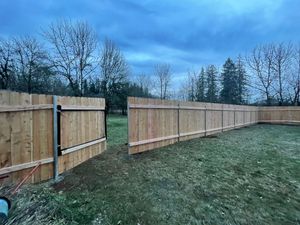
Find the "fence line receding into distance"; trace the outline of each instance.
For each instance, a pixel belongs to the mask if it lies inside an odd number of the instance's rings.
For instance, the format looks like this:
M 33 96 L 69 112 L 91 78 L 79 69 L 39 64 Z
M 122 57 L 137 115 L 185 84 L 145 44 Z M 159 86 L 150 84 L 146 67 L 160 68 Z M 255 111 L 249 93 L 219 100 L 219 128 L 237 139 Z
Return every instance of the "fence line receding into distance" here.
M 128 138 L 129 154 L 133 154 L 161 147 L 172 144 L 176 142 L 192 139 L 246 126 L 260 122 L 273 123 L 300 123 L 300 107 L 262 107 L 238 105 L 219 104 L 211 103 L 187 102 L 128 97 Z

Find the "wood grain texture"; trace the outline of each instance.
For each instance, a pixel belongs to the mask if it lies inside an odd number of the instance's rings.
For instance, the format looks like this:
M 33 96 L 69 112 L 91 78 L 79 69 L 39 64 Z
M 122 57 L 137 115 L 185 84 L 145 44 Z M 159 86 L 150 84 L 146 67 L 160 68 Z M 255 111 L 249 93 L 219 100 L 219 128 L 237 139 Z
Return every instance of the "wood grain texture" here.
M 187 102 L 139 98 L 129 97 L 128 100 L 128 130 L 129 154 L 133 154 L 161 147 L 178 142 L 213 134 L 232 129 L 257 123 L 258 119 L 255 114 L 259 108 L 251 106 L 226 105 L 213 103 Z
M 140 106 L 138 107 L 129 107 L 129 123 L 128 121 L 129 131 L 128 138 L 132 146 L 129 149 L 130 154 L 137 153 L 164 146 L 174 143 L 178 141 L 178 136 L 177 117 L 178 105 L 176 101 L 162 101 L 155 99 L 136 98 L 130 97 L 128 100 L 129 105 L 136 106 Z M 139 141 L 149 140 L 149 139 L 154 141 L 150 142 L 141 142 Z M 151 106 L 150 108 L 140 107 L 141 105 Z M 137 144 L 138 143 L 144 143 L 142 144 Z
M 0 171 L 0 175 L 6 174 L 8 173 L 17 172 L 26 169 L 34 167 L 40 163 L 41 165 L 53 162 L 53 158 L 47 158 L 49 159 L 44 159 L 30 162 L 16 165 L 8 167 L 1 168 Z
M 29 180 L 29 182 L 38 182 L 49 179 L 53 177 L 53 163 L 49 163 L 53 158 L 53 96 L 21 93 L 6 91 L 0 91 L 0 171 L 9 173 L 9 178 L 1 180 L 2 183 L 17 182 L 25 176 L 30 171 L 30 167 L 38 162 L 48 162 L 41 165 Z M 98 98 L 90 98 L 58 97 L 59 102 L 67 111 L 63 112 L 61 118 L 61 134 L 62 145 L 66 150 L 75 145 L 80 145 L 105 136 L 104 116 L 105 100 Z M 95 143 L 91 146 L 87 145 L 77 151 L 71 152 L 63 156 L 59 156 L 59 169 L 60 173 L 69 169 L 102 152 L 106 149 L 106 140 Z
M 258 111 L 259 121 L 266 123 L 266 122 L 275 123 L 300 123 L 300 108 L 299 106 L 281 107 L 277 107 L 259 107 L 259 113 Z
M 210 135 L 225 131 L 255 124 L 259 122 L 268 123 L 291 124 L 300 124 L 300 107 L 261 107 L 240 105 L 218 104 L 214 103 L 186 102 L 152 99 L 136 98 L 128 97 L 129 113 L 128 130 L 129 154 L 133 154 L 165 146 L 179 141 L 183 141 L 207 135 Z
M 59 156 L 59 173 L 62 173 L 97 155 L 106 150 L 106 140 L 92 142 L 97 139 L 104 138 L 105 134 L 105 118 L 103 109 L 105 108 L 105 100 L 100 98 L 65 97 L 58 97 L 58 105 L 62 105 L 62 109 L 66 109 L 71 111 L 62 111 L 61 116 L 61 148 L 66 154 Z M 85 144 L 86 143 L 93 143 L 93 145 Z M 84 108 L 85 110 L 81 111 L 79 110 Z M 84 146 L 84 148 L 80 147 Z
M 0 112 L 11 112 L 28 111 L 38 110 L 47 109 L 52 109 L 53 106 L 49 104 L 42 104 L 38 105 L 28 105 L 30 106 L 22 105 L 11 106 L 9 105 L 1 105 L 0 108 Z

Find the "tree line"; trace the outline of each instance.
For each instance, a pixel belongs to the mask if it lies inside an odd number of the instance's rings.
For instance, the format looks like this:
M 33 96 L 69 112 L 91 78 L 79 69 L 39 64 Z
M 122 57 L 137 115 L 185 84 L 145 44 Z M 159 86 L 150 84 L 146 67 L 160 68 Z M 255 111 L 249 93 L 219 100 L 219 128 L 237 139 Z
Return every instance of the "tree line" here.
M 260 45 L 256 47 L 246 56 L 246 60 L 250 73 L 254 75 L 249 86 L 260 92 L 264 98 L 264 103 L 268 105 L 300 105 L 300 45 L 289 43 L 280 43 L 278 44 L 270 44 Z
M 205 68 L 203 66 L 198 74 L 196 71 L 189 72 L 188 75 L 187 82 L 182 86 L 183 94 L 183 98 L 190 101 L 209 102 L 215 103 L 238 104 L 247 104 L 247 76 L 244 64 L 240 56 L 235 63 L 230 57 L 226 61 L 223 66 L 221 73 L 219 73 L 217 67 L 214 65 L 210 65 Z
M 76 96 L 101 97 L 106 98 L 107 106 L 108 109 L 118 109 L 124 112 L 126 108 L 126 100 L 127 96 L 152 97 L 147 87 L 142 87 L 138 83 L 129 81 L 130 69 L 123 55 L 120 50 L 111 40 L 107 39 L 100 45 L 96 33 L 86 22 L 73 22 L 68 20 L 64 20 L 53 23 L 47 28 L 41 32 L 42 34 L 39 39 L 29 36 L 0 39 L 0 88 L 24 92 Z
M 192 101 L 211 102 L 231 104 L 247 104 L 252 103 L 260 105 L 300 105 L 300 45 L 288 43 L 281 43 L 277 44 L 266 44 L 257 46 L 249 53 L 245 57 L 239 56 L 235 61 L 228 58 L 219 72 L 218 68 L 214 65 L 210 65 L 205 68 L 203 66 L 199 72 L 195 71 L 188 72 L 186 81 L 181 89 L 180 97 L 186 100 Z M 255 95 L 257 99 L 253 99 Z

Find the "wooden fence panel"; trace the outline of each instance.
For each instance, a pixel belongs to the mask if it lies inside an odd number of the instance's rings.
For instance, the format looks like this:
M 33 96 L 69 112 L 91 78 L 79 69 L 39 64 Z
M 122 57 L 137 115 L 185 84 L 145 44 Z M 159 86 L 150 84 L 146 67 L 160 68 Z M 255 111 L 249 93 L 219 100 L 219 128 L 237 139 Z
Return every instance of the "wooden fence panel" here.
M 243 120 L 244 122 L 244 112 L 242 108 L 243 107 L 236 107 L 235 110 L 236 108 L 235 115 L 235 127 L 238 128 L 243 126 L 244 125 Z
M 0 175 L 9 174 L 9 178 L 0 181 L 3 182 L 16 182 L 26 175 L 36 164 L 41 163 L 41 165 L 31 178 L 30 182 L 37 182 L 53 178 L 53 96 L 21 93 L 6 91 L 0 91 Z M 61 117 L 60 131 L 61 146 L 67 153 L 59 156 L 59 174 L 102 152 L 106 149 L 105 126 L 105 113 L 96 109 L 105 109 L 105 100 L 97 98 L 58 97 L 58 103 L 62 108 L 67 110 L 60 113 Z M 84 111 L 77 110 L 81 108 L 83 107 Z
M 233 105 L 229 105 L 223 104 L 223 131 L 227 131 L 233 129 L 234 129 L 235 125 L 235 111 L 234 113 L 235 106 Z
M 1 175 L 7 171 L 16 171 L 11 173 L 9 178 L 3 181 L 8 182 L 17 181 L 30 171 L 31 167 L 27 166 L 32 162 L 39 160 L 46 160 L 53 157 L 52 118 L 51 120 L 52 112 L 51 108 L 40 110 L 15 110 L 16 106 L 20 108 L 35 105 L 52 104 L 52 99 L 45 95 L 30 95 L 25 93 L 21 93 L 4 91 L 0 91 L 0 101 L 1 109 L 10 108 L 11 111 L 1 112 L 0 115 L 0 150 L 1 160 L 0 167 Z M 36 182 L 42 180 L 52 178 L 53 170 L 52 164 L 48 162 L 40 166 L 31 178 L 31 182 Z
M 154 99 L 132 98 L 128 98 L 128 107 L 130 112 L 128 115 L 129 132 L 128 136 L 130 141 L 130 152 L 131 154 L 140 152 L 155 148 L 160 147 L 171 144 L 176 142 L 178 138 L 178 125 L 176 121 L 178 116 L 177 103 L 176 101 L 168 101 L 162 102 L 158 100 Z M 146 108 L 143 106 L 147 106 Z
M 128 100 L 128 138 L 129 154 L 133 154 L 161 147 L 178 142 L 216 133 L 255 123 L 258 121 L 256 116 L 251 117 L 252 113 L 257 111 L 257 107 L 247 106 L 239 106 L 210 103 L 171 101 L 130 97 Z
M 33 153 L 34 157 L 32 161 L 37 161 L 37 160 L 53 158 L 53 112 L 52 108 L 47 110 L 38 110 L 32 111 L 33 117 L 33 137 L 32 135 L 33 143 Z M 43 165 L 35 172 L 34 177 L 34 182 L 38 182 L 40 181 L 49 179 L 53 177 L 53 163 L 48 163 Z M 32 105 L 49 104 L 53 104 L 53 100 L 52 96 L 46 95 L 31 95 L 32 99 Z
M 246 126 L 260 122 L 267 123 L 300 124 L 300 107 L 262 107 L 205 103 L 193 102 L 165 101 L 149 99 L 135 98 L 128 98 L 128 115 L 129 119 L 128 124 L 128 133 L 129 153 L 132 154 L 161 147 L 177 142 L 199 137 Z
M 210 135 L 222 132 L 222 126 L 223 116 L 222 112 L 223 108 L 222 104 L 208 103 L 206 103 L 206 108 L 207 112 L 206 119 L 206 135 Z
M 177 105 L 179 105 L 179 129 L 180 141 L 188 140 L 191 139 L 204 136 L 205 134 L 205 109 L 206 105 L 205 103 L 193 102 L 177 102 Z M 176 119 L 173 123 L 177 123 Z
M 58 97 L 57 101 L 58 105 L 61 105 L 62 111 L 60 119 L 61 135 L 61 150 L 63 155 L 59 157 L 59 174 L 74 167 L 90 158 L 103 152 L 106 148 L 106 141 L 104 140 L 100 142 L 94 140 L 105 139 L 105 100 L 97 98 L 69 97 Z M 65 154 L 64 153 L 77 146 L 79 147 L 75 150 Z M 92 145 L 82 148 L 79 146 L 87 143 Z M 95 111 L 84 110 L 85 109 L 95 107 Z M 84 111 L 80 111 L 82 108 Z
M 280 107 L 282 106 L 279 106 L 275 107 L 259 107 L 259 121 L 263 123 L 267 123 L 286 124 L 300 124 L 300 107 L 298 106 L 292 106 L 286 107 L 288 106 Z

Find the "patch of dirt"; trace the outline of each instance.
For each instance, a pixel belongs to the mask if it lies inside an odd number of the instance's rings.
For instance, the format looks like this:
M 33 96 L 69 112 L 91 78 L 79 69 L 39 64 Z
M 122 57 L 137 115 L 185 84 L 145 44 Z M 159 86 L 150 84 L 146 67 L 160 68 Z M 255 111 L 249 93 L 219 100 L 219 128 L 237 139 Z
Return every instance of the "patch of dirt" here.
M 63 181 L 60 181 L 60 182 L 53 184 L 54 191 L 55 190 L 59 192 L 60 191 L 67 191 L 72 190 L 72 189 L 75 185 L 71 183 Z
M 210 135 L 208 136 L 203 137 L 205 138 L 218 138 L 218 136 L 216 135 Z

